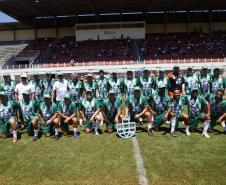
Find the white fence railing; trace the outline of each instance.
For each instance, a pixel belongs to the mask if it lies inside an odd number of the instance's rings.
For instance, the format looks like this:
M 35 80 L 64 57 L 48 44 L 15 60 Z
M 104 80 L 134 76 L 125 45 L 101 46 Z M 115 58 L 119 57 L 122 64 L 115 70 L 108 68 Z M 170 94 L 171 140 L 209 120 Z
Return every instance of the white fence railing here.
M 30 64 L 14 65 L 8 65 L 3 68 L 7 70 L 26 69 L 46 68 L 59 68 L 70 67 L 74 67 L 101 66 L 99 67 L 106 66 L 119 66 L 128 65 L 141 64 L 145 65 L 160 64 L 175 64 L 173 65 L 191 64 L 208 63 L 213 65 L 216 63 L 220 64 L 221 63 L 223 64 L 226 60 L 223 58 L 199 58 L 195 59 L 191 58 L 192 59 L 158 59 L 139 61 L 135 61 L 131 60 L 125 61 L 126 60 L 120 61 L 97 61 L 83 62 L 67 63 L 59 63 L 39 64 L 34 64 L 28 65 Z

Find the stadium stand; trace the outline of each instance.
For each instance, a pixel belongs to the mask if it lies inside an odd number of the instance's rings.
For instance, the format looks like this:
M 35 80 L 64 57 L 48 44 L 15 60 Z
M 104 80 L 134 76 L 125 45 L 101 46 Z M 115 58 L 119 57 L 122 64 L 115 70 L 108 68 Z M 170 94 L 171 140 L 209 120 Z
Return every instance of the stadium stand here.
M 146 39 L 138 41 L 139 50 L 144 59 L 168 59 L 189 58 L 224 58 L 226 54 L 226 32 L 215 32 L 206 34 L 204 33 L 199 33 L 195 32 L 193 33 L 179 33 L 157 34 L 147 34 Z

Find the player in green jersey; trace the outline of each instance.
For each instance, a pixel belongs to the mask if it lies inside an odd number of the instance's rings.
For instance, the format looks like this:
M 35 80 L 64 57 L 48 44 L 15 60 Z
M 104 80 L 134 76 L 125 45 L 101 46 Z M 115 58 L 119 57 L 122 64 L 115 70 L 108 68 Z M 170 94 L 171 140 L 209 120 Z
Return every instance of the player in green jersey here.
M 72 98 L 72 100 L 76 102 L 76 103 L 81 99 L 83 91 L 83 84 L 79 79 L 79 78 L 78 74 L 75 73 L 71 75 L 71 80 L 68 81 L 68 90 Z
M 145 69 L 142 77 L 139 78 L 139 82 L 141 86 L 142 90 L 144 96 L 148 98 L 153 92 L 155 88 L 154 78 L 150 76 L 150 73 L 148 69 Z
M 57 116 L 57 105 L 51 100 L 51 96 L 50 94 L 46 94 L 42 97 L 44 98 L 44 102 L 43 102 L 39 105 L 40 119 L 43 125 L 44 134 L 47 138 L 48 137 L 52 134 L 51 133 L 54 125 L 55 129 L 56 133 L 57 133 L 59 126 L 59 120 Z
M 195 88 L 199 88 L 199 80 L 197 75 L 193 73 L 193 70 L 190 66 L 187 70 L 187 73 L 184 78 L 185 80 L 184 89 L 185 87 L 185 92 L 188 96 L 189 95 L 191 94 L 191 90 Z
M 38 127 L 40 115 L 37 113 L 38 109 L 38 105 L 36 101 L 37 100 L 31 100 L 31 98 L 30 91 L 26 90 L 22 93 L 23 99 L 19 101 L 19 104 L 20 108 L 23 118 L 23 120 L 27 129 L 28 135 L 31 136 L 33 135 L 32 131 L 33 129 L 34 134 L 33 139 L 34 143 L 37 139 L 38 140 L 39 127 Z
M 114 91 L 115 92 L 115 96 L 118 98 L 121 98 L 123 85 L 122 79 L 118 78 L 117 73 L 113 72 L 112 75 L 112 76 L 109 80 L 110 89 Z
M 179 122 L 183 121 L 185 123 L 186 133 L 189 137 L 190 133 L 188 129 L 189 128 L 188 124 L 188 121 L 189 119 L 187 114 L 182 111 L 184 111 L 185 99 L 182 95 L 181 97 L 181 93 L 179 89 L 174 89 L 173 96 L 173 97 L 170 104 L 168 112 L 169 112 L 169 116 L 171 124 L 171 130 L 170 132 L 173 137 L 176 137 L 176 128 L 178 127 L 179 123 Z
M 110 90 L 109 93 L 108 97 L 105 101 L 104 99 L 103 108 L 103 116 L 106 123 L 108 133 L 112 133 L 114 129 L 114 125 L 118 123 L 122 119 L 121 108 L 121 100 L 115 96 L 115 92 L 112 90 Z
M 211 111 L 211 119 L 210 128 L 210 132 L 213 132 L 213 128 L 217 125 L 215 124 L 221 124 L 224 128 L 224 134 L 226 134 L 226 128 L 225 124 L 226 118 L 226 100 L 223 99 L 224 93 L 225 92 L 221 89 L 218 89 L 216 92 L 216 94 L 211 94 L 209 98 L 209 100 Z
M 15 92 L 16 82 L 12 80 L 11 79 L 10 74 L 8 73 L 4 73 L 3 76 L 4 81 L 0 84 L 0 90 L 5 92 L 9 100 L 10 99 L 14 99 L 15 97 Z
M 133 72 L 131 71 L 127 71 L 126 76 L 126 77 L 123 82 L 123 88 L 124 86 L 123 90 L 124 88 L 124 93 L 127 99 L 130 95 L 133 95 L 135 86 L 138 86 L 139 84 L 137 78 L 133 78 Z
M 210 94 L 211 78 L 211 77 L 208 73 L 208 68 L 204 67 L 203 67 L 200 72 L 199 78 L 200 88 L 200 93 L 203 97 L 207 99 L 209 94 Z
M 17 123 L 16 114 L 18 109 L 18 105 L 16 101 L 12 99 L 8 99 L 6 92 L 2 92 L 4 91 L 0 92 L 0 134 L 3 134 L 4 137 L 8 137 L 10 134 L 10 128 L 12 129 L 13 137 L 13 142 L 17 142 Z
M 222 89 L 224 92 L 226 87 L 224 86 L 226 85 L 224 80 L 220 75 L 220 70 L 219 68 L 215 68 L 213 71 L 213 76 L 211 78 L 211 88 L 210 92 L 214 94 L 215 94 L 218 89 Z
M 192 95 L 187 95 L 185 101 L 186 99 L 186 103 L 188 106 L 189 124 L 191 127 L 193 129 L 197 127 L 199 122 L 201 121 L 202 122 L 204 126 L 202 135 L 206 137 L 207 138 L 209 138 L 209 136 L 207 132 L 209 128 L 210 124 L 210 119 L 211 121 L 210 114 L 210 105 L 205 99 L 203 96 L 199 95 L 199 93 L 198 89 L 192 89 L 191 94 Z
M 32 86 L 33 86 L 34 91 L 35 89 L 35 98 L 38 103 L 42 102 L 43 100 L 43 83 L 41 79 L 39 78 L 39 74 L 37 73 L 33 73 L 33 80 L 32 80 L 28 83 Z
M 67 125 L 72 125 L 74 133 L 74 137 L 75 139 L 79 139 L 78 124 L 76 116 L 77 116 L 78 107 L 76 106 L 75 102 L 71 101 L 71 97 L 69 93 L 66 93 L 64 96 L 64 100 L 59 103 L 58 108 L 58 113 L 60 121 L 60 123 L 63 133 L 63 135 L 68 135 L 69 133 L 69 126 Z M 55 136 L 58 140 L 58 134 L 55 133 Z
M 92 94 L 94 98 L 95 97 L 96 98 L 98 86 L 96 82 L 93 78 L 93 75 L 91 74 L 87 74 L 86 79 L 86 81 L 84 83 L 84 91 L 86 92 L 88 90 L 92 90 Z
M 151 136 L 152 132 L 152 116 L 150 112 L 148 110 L 148 103 L 146 97 L 143 96 L 140 87 L 136 86 L 134 89 L 134 94 L 129 96 L 127 99 L 127 107 L 128 113 L 126 113 L 126 115 L 130 114 L 129 115 L 132 121 L 138 122 L 138 123 L 143 121 L 145 119 L 148 124 L 148 132 Z
M 52 94 L 53 86 L 55 81 L 52 77 L 51 75 L 53 74 L 51 72 L 47 72 L 46 75 L 46 77 L 43 81 L 43 94 L 50 94 L 51 95 Z
M 149 98 L 149 108 L 151 113 L 154 117 L 154 119 L 153 123 L 155 127 L 155 131 L 159 131 L 160 126 L 165 122 L 165 124 L 168 120 L 168 114 L 169 114 L 168 110 L 170 105 L 170 101 L 171 101 L 169 96 L 165 93 L 166 88 L 164 84 L 162 84 L 158 86 L 158 88 L 157 92 L 154 92 Z
M 81 107 L 81 116 L 85 125 L 85 132 L 87 133 L 91 133 L 93 130 L 97 136 L 98 134 L 99 136 L 99 131 L 98 131 L 100 123 L 101 123 L 101 118 L 99 114 L 100 110 L 100 106 L 99 101 L 95 98 L 93 96 L 92 90 L 87 89 L 86 91 L 86 95 L 84 99 L 80 101 L 82 102 L 80 103 Z

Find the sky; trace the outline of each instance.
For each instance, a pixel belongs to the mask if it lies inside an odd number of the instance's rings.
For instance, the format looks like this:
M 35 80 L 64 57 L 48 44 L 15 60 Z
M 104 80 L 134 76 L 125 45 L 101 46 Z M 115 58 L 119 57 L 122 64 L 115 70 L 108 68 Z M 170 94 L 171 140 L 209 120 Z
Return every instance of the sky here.
M 18 21 L 12 18 L 0 11 L 0 23 L 13 22 L 15 22 Z

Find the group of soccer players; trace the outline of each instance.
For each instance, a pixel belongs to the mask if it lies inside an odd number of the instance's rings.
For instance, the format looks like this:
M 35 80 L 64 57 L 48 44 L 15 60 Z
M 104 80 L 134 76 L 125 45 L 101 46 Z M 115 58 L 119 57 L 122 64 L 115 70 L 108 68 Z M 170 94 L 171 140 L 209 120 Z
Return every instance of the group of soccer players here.
M 63 73 L 57 73 L 57 79 L 52 78 L 52 73 L 46 73 L 46 79 L 40 79 L 37 73 L 32 74 L 32 80 L 28 80 L 28 76 L 24 74 L 20 76 L 20 83 L 16 84 L 8 73 L 3 73 L 3 80 L 0 85 L 0 133 L 6 138 L 12 135 L 13 141 L 17 143 L 19 127 L 26 128 L 29 136 L 33 136 L 33 141 L 40 139 L 40 130 L 43 130 L 44 135 L 47 137 L 53 136 L 57 141 L 60 134 L 69 135 L 70 133 L 69 125 L 73 126 L 73 135 L 76 140 L 81 136 L 78 130 L 79 125 L 83 126 L 85 133 L 94 133 L 98 136 L 100 131 L 99 127 L 104 123 L 106 124 L 106 132 L 111 133 L 114 131 L 115 125 L 122 122 L 123 118 L 127 118 L 138 123 L 147 123 L 147 133 L 153 136 L 153 130 L 158 131 L 162 124 L 166 123 L 170 125 L 170 135 L 177 137 L 176 130 L 180 123 L 185 124 L 185 134 L 190 137 L 190 131 L 197 128 L 199 122 L 204 123 L 202 135 L 209 139 L 208 132 L 213 132 L 214 125 L 221 124 L 224 128 L 224 133 L 226 133 L 226 128 L 225 124 L 226 116 L 226 101 L 224 97 L 226 83 L 225 79 L 220 75 L 220 71 L 217 67 L 213 70 L 213 74 L 209 74 L 207 68 L 202 68 L 199 74 L 194 73 L 192 68 L 188 68 L 185 74 L 182 74 L 179 67 L 175 66 L 172 72 L 166 75 L 161 69 L 156 76 L 151 75 L 149 70 L 145 69 L 141 75 L 134 77 L 133 71 L 127 71 L 125 78 L 119 78 L 117 73 L 113 73 L 108 77 L 102 69 L 96 76 L 88 74 L 83 78 L 77 74 L 72 74 L 69 80 L 65 79 Z

